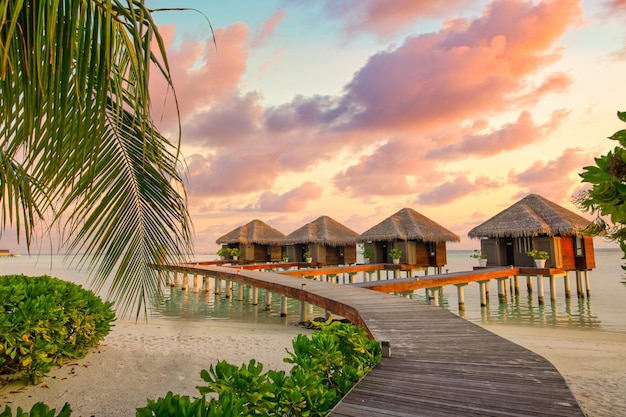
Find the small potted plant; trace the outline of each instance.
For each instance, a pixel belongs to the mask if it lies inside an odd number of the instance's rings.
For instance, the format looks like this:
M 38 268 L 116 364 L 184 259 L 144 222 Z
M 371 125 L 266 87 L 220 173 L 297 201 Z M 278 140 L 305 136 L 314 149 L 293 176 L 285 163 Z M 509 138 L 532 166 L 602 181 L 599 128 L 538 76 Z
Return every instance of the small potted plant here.
M 285 252 L 283 252 L 282 255 L 282 260 L 283 262 L 287 262 L 289 261 L 289 257 L 287 253 Z
M 394 247 L 389 252 L 394 264 L 398 264 L 400 263 L 400 259 L 402 256 L 402 250 L 399 249 Z
M 219 249 L 216 254 L 221 258 L 219 259 L 225 259 L 225 258 L 229 253 L 228 249 L 224 247 L 223 247 Z
M 239 257 L 241 253 L 241 252 L 239 248 L 231 248 L 227 250 L 229 251 L 229 253 L 233 260 L 237 261 Z
M 544 268 L 546 262 L 549 258 L 549 253 L 545 251 L 536 250 L 526 251 L 527 255 L 533 258 L 535 263 L 535 267 L 540 268 Z
M 306 263 L 311 263 L 312 261 L 312 257 L 309 251 L 305 251 L 303 255 L 304 258 Z
M 363 245 L 363 255 L 364 261 L 366 264 L 370 262 L 370 259 L 373 255 L 373 248 L 371 244 L 367 244 Z
M 477 259 L 478 259 L 479 265 L 479 266 L 483 267 L 487 266 L 487 255 L 485 251 L 481 250 L 474 250 L 474 252 L 470 257 Z

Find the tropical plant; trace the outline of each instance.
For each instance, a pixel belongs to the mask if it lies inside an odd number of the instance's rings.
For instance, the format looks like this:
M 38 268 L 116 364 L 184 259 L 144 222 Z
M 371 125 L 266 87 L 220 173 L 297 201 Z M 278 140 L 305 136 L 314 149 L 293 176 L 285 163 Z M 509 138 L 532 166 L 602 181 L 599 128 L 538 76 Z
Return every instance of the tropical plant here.
M 373 255 L 373 248 L 372 244 L 364 244 L 363 247 L 363 255 L 364 259 L 367 259 L 372 257 Z
M 0 374 L 24 375 L 27 382 L 38 383 L 56 365 L 60 366 L 66 361 L 85 356 L 89 348 L 98 345 L 110 331 L 115 317 L 111 302 L 104 302 L 92 292 L 84 289 L 79 285 L 47 276 L 29 277 L 22 275 L 0 276 Z
M 289 257 L 287 253 L 285 252 L 283 252 L 282 255 L 282 260 L 283 262 L 287 262 L 289 261 Z
M 0 417 L 67 417 L 71 416 L 72 412 L 69 404 L 65 403 L 64 405 L 58 413 L 56 413 L 56 409 L 52 409 L 47 405 L 41 402 L 37 402 L 31 407 L 30 412 L 23 411 L 21 407 L 17 407 L 16 414 L 13 414 L 9 406 L 5 406 L 4 411 L 0 412 Z
M 485 251 L 481 250 L 474 250 L 473 254 L 469 256 L 472 258 L 479 259 L 487 259 L 487 254 Z
M 591 185 L 591 189 L 584 191 L 577 196 L 575 203 L 581 210 L 597 215 L 585 232 L 590 235 L 603 235 L 610 240 L 618 242 L 624 255 L 622 259 L 626 259 L 626 204 L 623 204 L 626 200 L 626 129 L 621 129 L 608 138 L 617 142 L 617 146 L 606 154 L 595 158 L 596 166 L 585 166 L 580 176 L 583 182 Z M 620 121 L 626 122 L 626 112 L 616 112 Z M 622 265 L 622 269 L 626 271 L 626 265 Z
M 305 251 L 303 254 L 304 259 L 312 258 L 311 257 L 311 253 L 309 251 Z
M 399 249 L 394 247 L 389 252 L 390 255 L 392 259 L 400 259 L 402 256 L 402 250 Z
M 230 253 L 227 247 L 222 247 L 215 253 L 222 258 L 224 258 Z
M 549 259 L 549 253 L 545 251 L 536 250 L 533 250 L 526 252 L 526 254 L 534 259 L 542 260 L 546 260 Z
M 241 252 L 239 248 L 229 248 L 228 251 L 231 257 L 237 257 L 241 255 Z
M 165 47 L 157 26 L 143 0 L 68 0 L 62 3 L 48 0 L 4 1 L 0 10 L 0 198 L 2 202 L 0 232 L 14 228 L 18 239 L 30 248 L 36 232 L 59 230 L 60 248 L 70 254 L 80 253 L 77 259 L 93 273 L 96 290 L 112 279 L 109 294 L 122 313 L 134 310 L 136 314 L 147 313 L 146 306 L 149 297 L 159 295 L 158 274 L 150 265 L 161 261 L 182 261 L 191 250 L 191 227 L 180 169 L 179 136 L 172 139 L 162 136 L 153 125 L 149 91 L 150 73 L 163 77 L 174 94 Z

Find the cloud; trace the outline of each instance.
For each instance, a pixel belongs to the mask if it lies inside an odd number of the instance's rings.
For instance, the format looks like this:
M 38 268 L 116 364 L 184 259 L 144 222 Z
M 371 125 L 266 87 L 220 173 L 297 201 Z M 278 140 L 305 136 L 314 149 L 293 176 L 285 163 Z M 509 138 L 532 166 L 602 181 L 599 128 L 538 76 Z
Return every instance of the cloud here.
M 581 10 L 577 1 L 569 0 L 561 2 L 547 2 L 497 1 L 492 3 L 481 17 L 470 21 L 457 18 L 439 32 L 408 38 L 400 47 L 373 55 L 347 86 L 345 98 L 351 104 L 348 108 L 357 110 L 350 120 L 350 127 L 410 129 L 429 127 L 473 117 L 479 114 L 487 115 L 515 106 L 520 99 L 528 97 L 526 77 L 533 75 L 560 57 L 560 51 L 548 49 L 564 32 L 567 27 L 581 19 Z M 542 89 L 555 89 L 568 83 L 563 74 L 556 78 L 552 77 L 542 84 Z
M 440 17 L 450 13 L 459 5 L 467 6 L 475 1 L 459 0 L 387 0 L 383 1 L 375 0 L 344 0 L 340 1 L 329 1 L 325 3 L 326 16 L 331 19 L 342 19 L 346 21 L 346 31 L 350 37 L 360 32 L 372 32 L 381 37 L 388 37 L 393 35 L 413 24 L 419 19 L 434 17 Z
M 271 191 L 263 192 L 256 203 L 245 208 L 244 211 L 279 212 L 297 212 L 303 210 L 309 201 L 316 200 L 321 197 L 323 188 L 319 185 L 312 182 L 306 182 L 301 185 L 283 194 L 279 194 Z
M 506 124 L 500 128 L 486 133 L 476 133 L 470 132 L 458 141 L 450 145 L 430 150 L 426 155 L 427 158 L 433 158 L 445 160 L 456 159 L 460 157 L 475 156 L 481 157 L 490 156 L 516 149 L 535 142 L 541 141 L 556 129 L 569 114 L 567 110 L 558 110 L 553 112 L 549 120 L 543 125 L 536 125 L 529 111 L 522 111 L 515 122 Z M 483 131 L 485 126 L 478 126 Z
M 460 199 L 470 194 L 474 194 L 479 190 L 491 189 L 500 187 L 502 184 L 501 182 L 484 177 L 480 177 L 473 181 L 469 180 L 463 176 L 459 176 L 453 180 L 444 182 L 427 192 L 421 192 L 416 199 L 416 203 L 426 205 L 435 205 L 433 206 L 448 204 Z
M 570 201 L 577 184 L 573 179 L 578 177 L 581 167 L 589 163 L 590 158 L 581 148 L 569 148 L 564 150 L 562 154 L 554 159 L 547 161 L 536 161 L 526 169 L 520 172 L 510 171 L 508 177 L 509 184 L 514 184 L 527 190 L 519 192 L 522 196 L 531 193 L 536 193 L 556 202 Z
M 268 37 L 272 36 L 275 32 L 276 28 L 281 21 L 288 15 L 284 10 L 277 10 L 272 16 L 272 17 L 265 22 L 261 30 L 256 34 L 254 38 L 251 42 L 251 47 L 258 47 L 262 45 Z

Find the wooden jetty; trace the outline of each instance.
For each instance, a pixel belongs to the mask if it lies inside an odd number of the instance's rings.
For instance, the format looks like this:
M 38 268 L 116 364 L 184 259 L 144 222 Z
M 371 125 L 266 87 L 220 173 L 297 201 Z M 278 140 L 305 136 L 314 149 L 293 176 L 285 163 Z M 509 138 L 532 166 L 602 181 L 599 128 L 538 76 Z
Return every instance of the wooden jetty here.
M 584 414 L 563 378 L 552 364 L 542 357 L 455 315 L 447 310 L 417 301 L 369 290 L 353 285 L 335 285 L 315 280 L 305 280 L 274 273 L 238 268 L 201 265 L 170 265 L 162 268 L 179 272 L 230 280 L 260 288 L 315 305 L 365 328 L 370 335 L 385 347 L 385 355 L 379 364 L 356 385 L 328 415 L 337 417 L 376 416 L 554 416 L 583 417 Z

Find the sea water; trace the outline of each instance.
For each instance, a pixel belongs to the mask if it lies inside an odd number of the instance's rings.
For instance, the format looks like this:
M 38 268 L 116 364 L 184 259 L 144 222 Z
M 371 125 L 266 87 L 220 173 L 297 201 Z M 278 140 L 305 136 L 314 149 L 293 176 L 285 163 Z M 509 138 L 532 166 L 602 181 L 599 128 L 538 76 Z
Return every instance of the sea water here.
M 457 290 L 455 286 L 445 286 L 440 302 L 441 306 L 470 321 L 478 323 L 501 323 L 513 326 L 546 326 L 608 331 L 626 333 L 626 286 L 622 283 L 624 276 L 621 251 L 612 249 L 596 249 L 596 268 L 589 272 L 590 286 L 590 297 L 578 298 L 576 290 L 576 281 L 574 273 L 570 274 L 571 298 L 565 298 L 563 278 L 557 278 L 557 301 L 550 301 L 549 278 L 544 278 L 544 305 L 538 302 L 536 278 L 532 278 L 533 292 L 528 292 L 526 285 L 526 277 L 519 277 L 519 295 L 512 292 L 508 282 L 506 302 L 499 303 L 495 279 L 489 283 L 489 299 L 487 307 L 480 307 L 479 284 L 473 283 L 465 286 L 465 310 L 460 312 L 458 305 Z M 258 305 L 253 305 L 249 286 L 244 286 L 243 300 L 239 300 L 238 287 L 235 283 L 232 297 L 227 297 L 224 282 L 219 294 L 215 294 L 212 279 L 210 291 L 194 288 L 193 275 L 189 275 L 189 289 L 183 291 L 180 286 L 182 278 L 178 279 L 179 285 L 175 287 L 165 286 L 161 300 L 153 300 L 150 307 L 150 317 L 182 321 L 227 320 L 292 325 L 297 324 L 300 316 L 299 300 L 288 300 L 286 317 L 280 317 L 280 295 L 274 293 L 270 307 L 266 306 L 265 291 L 259 290 Z M 61 255 L 23 256 L 10 258 L 0 258 L 0 274 L 48 275 L 80 284 L 89 289 L 92 283 L 87 272 L 72 265 Z M 448 263 L 444 268 L 444 273 L 450 272 L 471 271 L 477 260 L 470 257 L 472 250 L 449 250 Z M 308 305 L 307 318 L 316 318 L 324 315 L 324 311 L 317 307 Z M 427 292 L 419 290 L 409 296 L 415 299 L 425 301 Z M 197 261 L 217 259 L 214 254 L 196 256 Z M 106 299 L 106 290 L 98 294 Z M 356 281 L 364 279 L 357 274 Z

